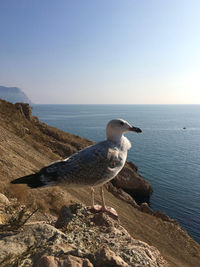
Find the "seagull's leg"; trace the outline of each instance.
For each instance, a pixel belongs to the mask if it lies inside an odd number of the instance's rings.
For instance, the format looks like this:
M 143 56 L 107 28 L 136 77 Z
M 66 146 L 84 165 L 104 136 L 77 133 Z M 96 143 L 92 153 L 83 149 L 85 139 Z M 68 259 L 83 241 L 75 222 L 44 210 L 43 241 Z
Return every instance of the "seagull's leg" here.
M 92 205 L 92 208 L 94 208 L 94 188 L 93 187 L 89 188 L 91 189 L 91 197 L 92 203 L 91 201 Z
M 103 186 L 100 187 L 100 192 L 102 203 L 102 211 L 106 211 L 106 209 L 104 197 Z
M 92 204 L 91 209 L 95 211 L 97 211 L 97 212 L 102 210 L 102 207 L 99 205 L 94 205 L 94 189 L 95 188 L 91 187 L 91 201 L 92 199 L 91 204 Z
M 104 197 L 103 186 L 101 186 L 100 189 L 100 193 L 102 202 L 102 206 L 98 205 L 94 205 L 94 189 L 95 188 L 91 187 L 91 199 L 92 201 L 91 200 L 92 207 L 91 205 L 92 210 L 97 211 L 95 212 L 103 211 L 107 212 L 116 217 L 118 217 L 118 215 L 116 211 L 111 207 L 106 207 Z
M 101 186 L 100 191 L 100 193 L 102 201 L 102 206 L 101 210 L 104 211 L 105 211 L 115 216 L 116 217 L 118 217 L 118 215 L 115 209 L 111 207 L 106 207 L 104 197 L 103 186 Z

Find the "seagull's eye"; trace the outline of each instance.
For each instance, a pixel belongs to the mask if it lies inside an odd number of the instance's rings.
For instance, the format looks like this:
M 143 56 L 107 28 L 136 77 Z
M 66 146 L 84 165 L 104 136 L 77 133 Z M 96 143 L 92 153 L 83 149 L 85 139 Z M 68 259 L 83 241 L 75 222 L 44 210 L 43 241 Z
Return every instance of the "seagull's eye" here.
M 120 124 L 122 126 L 124 126 L 124 122 L 121 121 Z

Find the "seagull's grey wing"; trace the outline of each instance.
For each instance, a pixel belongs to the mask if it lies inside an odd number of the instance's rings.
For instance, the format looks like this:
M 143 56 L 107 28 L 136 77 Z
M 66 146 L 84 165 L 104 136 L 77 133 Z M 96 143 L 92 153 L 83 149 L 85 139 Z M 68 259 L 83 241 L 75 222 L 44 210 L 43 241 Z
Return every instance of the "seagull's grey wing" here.
M 65 183 L 69 185 L 78 185 L 82 186 L 86 185 L 89 186 L 96 185 L 102 180 L 108 180 L 114 177 L 116 172 L 122 168 L 124 164 L 124 159 L 120 155 L 119 150 L 107 141 L 105 141 L 86 148 L 74 154 L 70 157 L 65 160 L 56 162 L 40 170 L 40 175 L 42 183 L 50 184 L 54 184 Z

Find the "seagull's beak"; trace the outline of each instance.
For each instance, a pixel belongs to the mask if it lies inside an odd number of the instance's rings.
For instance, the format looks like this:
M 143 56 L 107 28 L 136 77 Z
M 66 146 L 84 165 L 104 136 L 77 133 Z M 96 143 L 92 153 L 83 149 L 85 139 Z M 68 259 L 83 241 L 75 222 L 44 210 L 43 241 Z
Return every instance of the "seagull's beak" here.
M 142 133 L 142 130 L 139 128 L 133 126 L 129 128 L 129 131 L 133 131 L 138 133 Z

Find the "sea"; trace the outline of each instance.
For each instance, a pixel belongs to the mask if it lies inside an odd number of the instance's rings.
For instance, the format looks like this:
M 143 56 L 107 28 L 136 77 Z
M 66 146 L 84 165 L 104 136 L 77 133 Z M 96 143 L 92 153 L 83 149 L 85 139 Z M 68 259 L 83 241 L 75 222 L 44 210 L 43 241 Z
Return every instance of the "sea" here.
M 105 128 L 108 121 L 115 118 L 123 118 L 133 125 L 142 129 L 142 134 L 132 133 L 125 134 L 132 143 L 132 147 L 128 154 L 128 161 L 131 161 L 139 167 L 138 171 L 153 187 L 153 193 L 149 200 L 149 204 L 154 211 L 161 210 L 168 214 L 170 217 L 176 219 L 179 223 L 196 241 L 200 243 L 200 105 L 69 105 L 33 105 L 33 114 L 41 120 L 49 125 L 54 126 L 62 130 L 97 142 L 105 139 Z

